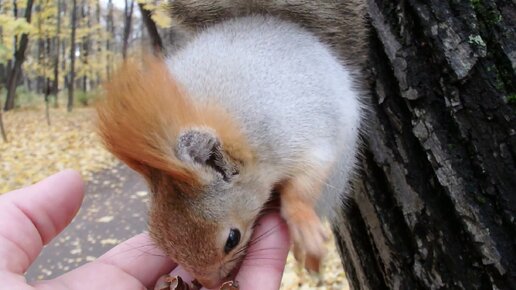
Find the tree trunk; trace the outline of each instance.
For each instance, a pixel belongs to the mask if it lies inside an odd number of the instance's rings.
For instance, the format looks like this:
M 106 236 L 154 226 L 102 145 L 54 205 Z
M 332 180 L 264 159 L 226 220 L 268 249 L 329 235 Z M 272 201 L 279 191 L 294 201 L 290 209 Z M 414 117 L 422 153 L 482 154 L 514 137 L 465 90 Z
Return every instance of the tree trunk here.
M 516 289 L 516 116 L 515 111 L 516 93 L 516 60 L 515 3 L 508 0 L 430 0 L 368 0 L 371 24 L 371 100 L 372 106 L 361 166 L 362 177 L 354 185 L 353 197 L 342 213 L 342 221 L 335 230 L 349 282 L 354 289 Z
M 44 93 L 45 87 L 45 77 L 44 70 L 46 70 L 46 55 L 45 38 L 42 31 L 42 23 L 44 20 L 41 12 L 45 9 L 43 1 L 37 1 L 35 9 L 36 13 L 37 27 L 38 32 L 37 45 L 37 54 L 38 66 L 43 69 L 43 74 L 38 73 L 36 80 L 36 93 Z
M 122 49 L 122 54 L 124 61 L 127 57 L 127 54 L 132 23 L 132 17 L 134 9 L 134 0 L 128 1 L 130 0 L 125 0 L 124 21 L 124 25 Z
M 50 111 L 50 96 L 52 92 L 52 83 L 51 79 L 46 76 L 47 75 L 45 72 L 45 89 L 44 93 L 45 109 L 45 114 L 48 127 L 49 126 L 51 126 Z M 52 41 L 48 36 L 46 39 L 46 48 L 45 59 L 47 59 L 52 55 L 50 49 L 51 51 L 51 47 Z M 47 65 L 45 62 L 45 70 L 46 72 Z
M 16 89 L 22 69 L 22 65 L 25 60 L 25 53 L 27 49 L 29 40 L 29 35 L 25 33 L 26 34 L 22 34 L 19 45 L 15 52 L 14 58 L 15 58 L 13 67 L 8 78 L 6 88 L 7 86 L 7 94 L 6 101 L 4 107 L 5 112 L 14 108 L 15 101 Z M 31 0 L 27 0 L 27 4 L 25 10 L 25 20 L 30 24 L 31 20 L 33 1 Z
M 99 0 L 97 1 L 96 2 L 96 25 L 100 25 L 102 24 L 101 19 L 102 12 L 100 2 L 100 0 Z M 100 71 L 97 70 L 95 77 L 95 79 L 92 79 L 92 87 L 98 87 L 101 82 L 101 76 Z M 99 40 L 95 41 L 97 51 L 97 55 L 102 55 L 103 45 L 103 41 Z
M 4 125 L 3 120 L 2 110 L 0 110 L 0 134 L 2 138 L 3 142 L 8 142 L 7 136 Z M 0 92 L 1 94 L 1 89 Z
M 90 37 L 90 33 L 84 37 L 83 42 L 82 53 L 81 53 L 83 65 L 86 69 L 85 69 L 83 78 L 82 79 L 82 89 L 84 92 L 88 91 L 88 79 L 89 65 L 89 61 L 90 41 L 91 41 Z M 87 27 L 91 27 L 90 11 L 89 4 L 87 1 L 83 0 L 82 6 L 81 9 L 82 13 L 81 14 L 83 19 L 86 19 Z
M 52 93 L 55 98 L 55 102 L 56 108 L 58 104 L 59 82 L 59 74 L 60 56 L 60 52 L 61 40 L 60 36 L 61 32 L 61 0 L 57 0 L 57 11 L 56 36 L 53 41 L 54 53 L 54 59 L 53 68 L 54 78 L 52 86 Z
M 72 25 L 71 34 L 70 57 L 70 72 L 68 80 L 68 96 L 67 111 L 70 112 L 72 111 L 74 103 L 74 98 L 75 76 L 75 63 L 76 55 L 75 57 L 76 49 L 76 37 L 77 15 L 77 9 L 76 4 L 77 0 L 73 0 L 72 11 L 72 18 L 71 27 Z
M 112 59 L 113 59 L 111 55 L 112 51 L 111 52 L 112 47 L 111 38 L 114 38 L 115 36 L 114 18 L 113 13 L 114 8 L 113 5 L 112 0 L 109 0 L 108 3 L 107 11 L 106 22 L 107 29 L 111 36 L 107 38 L 106 43 L 107 60 L 106 73 L 107 80 L 110 80 L 112 71 Z
M 146 9 L 145 8 L 143 3 L 138 3 L 142 17 L 142 20 L 147 30 L 152 46 L 152 50 L 155 55 L 161 55 L 163 52 L 163 44 L 162 39 L 159 33 L 156 25 L 154 21 L 152 20 L 151 15 L 151 11 Z M 143 39 L 143 34 L 142 37 Z

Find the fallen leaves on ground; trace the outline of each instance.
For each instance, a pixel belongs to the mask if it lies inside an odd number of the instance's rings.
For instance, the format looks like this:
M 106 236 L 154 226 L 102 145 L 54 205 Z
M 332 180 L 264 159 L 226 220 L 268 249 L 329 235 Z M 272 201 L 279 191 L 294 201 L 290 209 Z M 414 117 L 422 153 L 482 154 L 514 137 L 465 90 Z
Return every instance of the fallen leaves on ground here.
M 0 174 L 2 182 L 0 184 L 0 194 L 18 188 L 32 184 L 52 174 L 68 168 L 79 170 L 84 178 L 88 180 L 93 172 L 112 166 L 116 163 L 115 158 L 104 149 L 94 130 L 95 111 L 91 108 L 78 108 L 68 114 L 65 109 L 51 109 L 50 113 L 51 121 L 51 126 L 47 125 L 44 109 L 10 111 L 3 114 L 4 122 L 9 141 L 8 143 L 0 141 Z

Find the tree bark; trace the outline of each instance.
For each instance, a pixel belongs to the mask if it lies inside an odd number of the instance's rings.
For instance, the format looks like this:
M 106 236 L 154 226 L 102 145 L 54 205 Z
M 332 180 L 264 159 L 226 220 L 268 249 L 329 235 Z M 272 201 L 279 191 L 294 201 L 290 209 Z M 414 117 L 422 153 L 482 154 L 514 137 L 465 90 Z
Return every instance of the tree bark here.
M 355 289 L 516 289 L 516 116 L 515 112 L 516 90 L 516 8 L 513 0 L 473 0 L 368 0 L 371 23 L 370 52 L 371 76 L 371 106 L 359 179 L 354 184 L 352 198 L 342 212 L 342 220 L 335 231 L 350 284 Z
M 75 77 L 75 63 L 76 55 L 75 57 L 76 49 L 76 37 L 77 15 L 77 9 L 76 4 L 77 0 L 73 0 L 72 11 L 72 16 L 71 27 L 72 25 L 71 33 L 70 56 L 70 72 L 68 80 L 68 96 L 67 111 L 70 112 L 72 111 L 74 103 L 74 99 Z
M 25 33 L 26 34 L 22 34 L 19 45 L 15 52 L 14 58 L 15 58 L 13 67 L 9 75 L 6 86 L 7 90 L 7 94 L 6 101 L 4 107 L 4 111 L 10 110 L 14 108 L 15 102 L 16 89 L 22 70 L 22 65 L 25 60 L 25 53 L 27 49 L 29 40 L 29 35 Z M 25 20 L 30 24 L 31 20 L 33 1 L 31 0 L 27 0 L 27 4 L 25 10 Z

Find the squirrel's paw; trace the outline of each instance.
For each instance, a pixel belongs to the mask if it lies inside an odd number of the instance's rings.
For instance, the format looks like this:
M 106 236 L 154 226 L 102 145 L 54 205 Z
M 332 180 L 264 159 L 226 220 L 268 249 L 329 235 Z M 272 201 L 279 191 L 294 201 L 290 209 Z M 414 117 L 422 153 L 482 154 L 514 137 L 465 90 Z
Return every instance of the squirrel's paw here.
M 321 262 L 326 252 L 325 243 L 329 238 L 321 221 L 314 211 L 310 209 L 310 211 L 297 212 L 293 215 L 288 216 L 284 216 L 288 224 L 291 237 L 294 243 L 294 255 L 297 261 L 303 264 L 306 269 L 313 272 L 319 272 Z

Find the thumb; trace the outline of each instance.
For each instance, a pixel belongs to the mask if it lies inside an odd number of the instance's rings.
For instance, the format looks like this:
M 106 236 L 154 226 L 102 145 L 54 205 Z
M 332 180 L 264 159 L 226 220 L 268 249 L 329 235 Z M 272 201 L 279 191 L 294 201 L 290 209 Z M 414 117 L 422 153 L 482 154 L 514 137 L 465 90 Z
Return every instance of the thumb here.
M 41 251 L 42 247 L 46 244 L 67 226 L 78 211 L 83 198 L 83 183 L 79 174 L 75 171 L 65 170 L 29 187 L 10 192 L 0 197 L 0 261 L 6 261 L 0 264 L 0 271 L 5 270 L 12 273 L 23 274 Z

